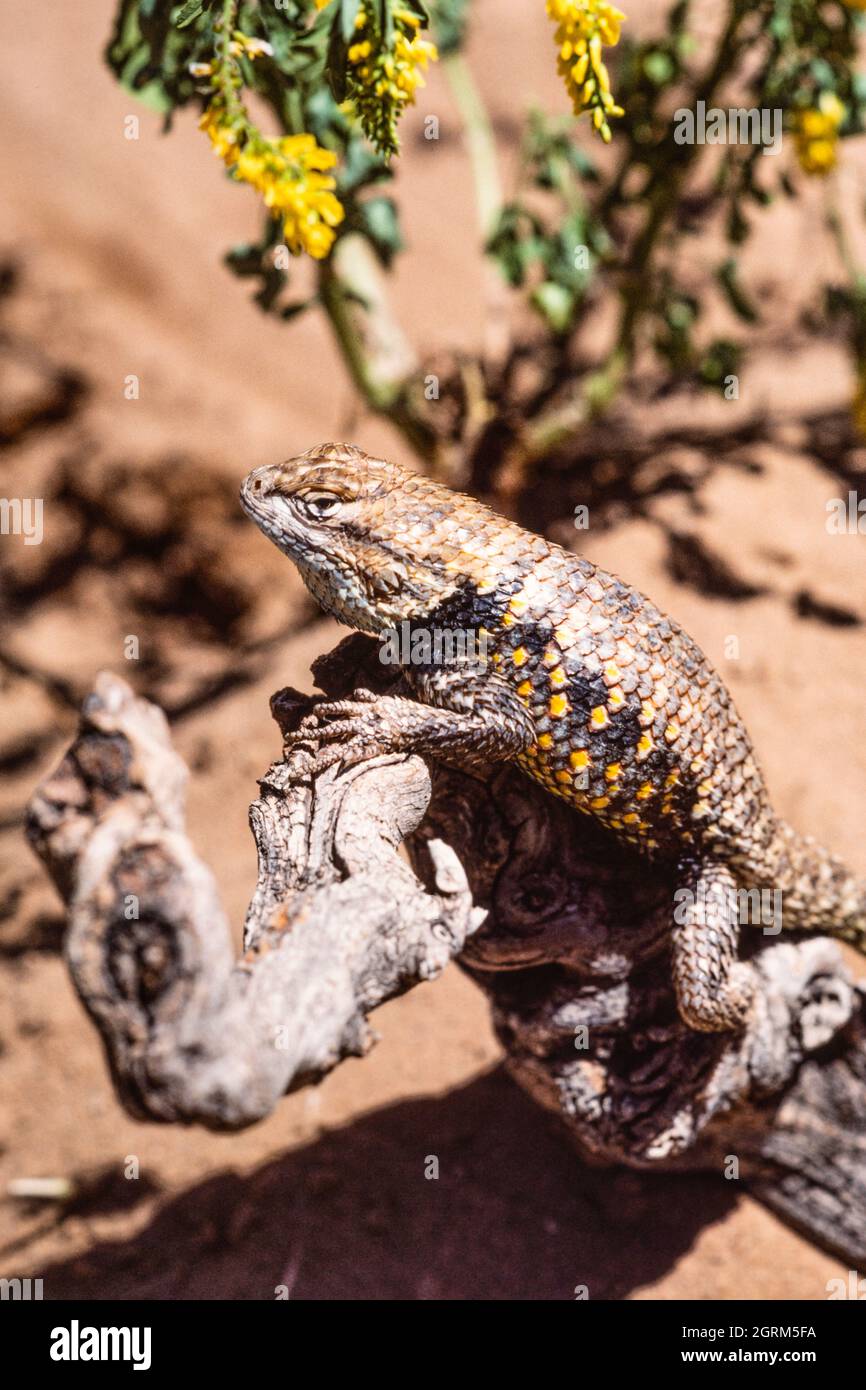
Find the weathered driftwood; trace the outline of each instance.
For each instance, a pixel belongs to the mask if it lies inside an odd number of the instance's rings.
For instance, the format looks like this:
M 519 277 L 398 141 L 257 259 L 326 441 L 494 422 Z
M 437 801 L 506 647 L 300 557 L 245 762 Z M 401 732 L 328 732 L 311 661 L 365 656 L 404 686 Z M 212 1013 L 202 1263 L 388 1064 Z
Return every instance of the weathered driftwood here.
M 30 803 L 30 836 L 69 907 L 66 955 L 78 992 L 102 1036 L 117 1090 L 128 1109 L 150 1118 L 230 1129 L 267 1115 L 284 1093 L 321 1077 L 347 1055 L 362 1055 L 376 1038 L 366 1019 L 374 1007 L 436 973 L 455 955 L 489 997 L 511 1073 L 539 1102 L 563 1118 L 584 1157 L 646 1168 L 710 1169 L 747 1179 L 753 1191 L 791 1221 L 852 1262 L 866 1263 L 866 1008 L 833 941 L 780 939 L 754 932 L 745 944 L 758 980 L 758 1004 L 743 1034 L 697 1034 L 684 1027 L 676 1012 L 667 957 L 673 884 L 509 767 L 481 779 L 410 757 L 379 758 L 352 769 L 311 776 L 311 750 L 297 749 L 269 769 L 249 815 L 259 854 L 259 880 L 247 917 L 243 957 L 236 961 L 213 881 L 183 833 L 184 766 L 170 744 L 165 718 L 114 676 L 102 675 L 86 704 L 79 735 L 64 761 Z M 315 666 L 318 684 L 333 697 L 361 684 L 385 690 L 390 679 L 370 640 L 356 635 Z M 296 728 L 310 701 L 284 690 L 271 703 L 282 729 Z M 416 872 L 396 852 L 405 839 Z

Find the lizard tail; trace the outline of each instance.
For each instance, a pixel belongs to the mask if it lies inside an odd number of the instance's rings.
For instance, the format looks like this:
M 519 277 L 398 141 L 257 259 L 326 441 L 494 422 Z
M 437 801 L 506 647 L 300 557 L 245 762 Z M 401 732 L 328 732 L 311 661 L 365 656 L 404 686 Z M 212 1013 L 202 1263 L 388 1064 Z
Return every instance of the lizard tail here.
M 861 953 L 866 955 L 866 880 L 856 877 L 843 861 L 810 837 L 801 835 L 785 822 L 776 822 L 778 858 L 773 866 L 773 887 L 779 891 L 783 925 L 790 929 L 825 933 L 849 942 Z

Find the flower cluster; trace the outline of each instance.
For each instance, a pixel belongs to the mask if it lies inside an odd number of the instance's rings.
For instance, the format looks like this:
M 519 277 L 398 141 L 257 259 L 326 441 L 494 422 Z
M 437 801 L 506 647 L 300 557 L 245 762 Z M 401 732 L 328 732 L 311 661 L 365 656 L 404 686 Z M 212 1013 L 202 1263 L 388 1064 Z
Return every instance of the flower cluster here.
M 845 107 L 833 92 L 823 92 L 819 98 L 817 106 L 796 112 L 794 119 L 795 146 L 799 163 L 806 173 L 824 176 L 836 166 L 839 130 L 845 118 Z
M 558 68 L 574 105 L 575 115 L 590 110 L 593 125 L 606 143 L 612 137 L 607 118 L 624 115 L 623 109 L 616 104 L 610 86 L 609 74 L 601 56 L 602 45 L 614 45 L 619 41 L 621 23 L 627 17 L 606 0 L 547 0 L 547 12 L 556 25 L 555 40 L 558 46 Z
M 227 61 L 218 59 L 194 76 L 209 76 L 214 94 L 200 121 L 216 152 L 236 179 L 255 187 L 274 216 L 282 222 L 286 244 L 293 254 L 305 252 L 315 259 L 323 259 L 330 251 L 345 210 L 335 195 L 336 180 L 330 173 L 337 161 L 336 155 L 318 145 L 313 135 L 307 133 L 272 139 L 263 135 L 251 121 L 239 94 L 240 80 L 230 61 L 241 53 L 252 59 L 267 51 L 269 46 L 236 32 L 227 46 Z
M 418 35 L 422 20 L 409 9 L 396 8 L 393 13 L 393 40 L 387 45 L 380 29 L 377 12 L 367 0 L 356 15 L 354 40 L 348 47 L 347 95 L 346 110 L 357 118 L 366 136 L 383 155 L 390 156 L 398 152 L 397 124 L 406 106 L 414 104 L 416 90 L 424 85 L 423 70 L 438 57 L 436 46 Z

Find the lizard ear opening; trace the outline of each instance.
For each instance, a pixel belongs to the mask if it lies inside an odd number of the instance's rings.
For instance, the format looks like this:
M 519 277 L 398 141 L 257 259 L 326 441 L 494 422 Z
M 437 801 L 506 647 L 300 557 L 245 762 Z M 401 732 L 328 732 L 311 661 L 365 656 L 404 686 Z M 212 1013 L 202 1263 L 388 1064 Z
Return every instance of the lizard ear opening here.
M 405 575 L 392 570 L 377 570 L 369 576 L 369 588 L 374 597 L 385 598 L 390 598 L 399 592 L 405 580 Z

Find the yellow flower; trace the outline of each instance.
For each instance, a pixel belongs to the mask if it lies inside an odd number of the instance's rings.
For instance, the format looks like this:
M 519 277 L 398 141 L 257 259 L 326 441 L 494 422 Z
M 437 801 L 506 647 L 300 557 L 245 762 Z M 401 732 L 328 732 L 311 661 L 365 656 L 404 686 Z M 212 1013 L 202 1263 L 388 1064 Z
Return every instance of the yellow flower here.
M 210 139 L 215 152 L 229 166 L 233 164 L 237 158 L 239 152 L 236 133 L 232 128 L 222 122 L 215 106 L 211 105 L 205 111 L 199 123 L 200 128 L 204 130 Z
M 328 173 L 336 163 L 336 155 L 318 145 L 313 135 L 306 133 L 273 140 L 266 138 L 249 123 L 241 106 L 232 120 L 218 98 L 205 111 L 200 124 L 210 138 L 214 148 L 235 177 L 257 189 L 267 206 L 282 222 L 286 244 L 294 255 L 304 251 L 317 260 L 327 256 L 335 238 L 335 229 L 344 218 L 344 210 L 335 194 L 336 180 Z
M 421 19 L 408 9 L 394 8 L 394 32 L 391 44 L 386 49 L 379 25 L 377 11 L 361 6 L 355 21 L 357 40 L 347 49 L 348 73 L 346 110 L 357 117 L 368 139 L 387 157 L 398 151 L 397 124 L 406 106 L 414 103 L 416 90 L 424 85 L 423 70 L 438 57 L 436 46 L 418 36 Z
M 825 176 L 837 165 L 838 133 L 846 114 L 845 108 L 835 93 L 825 92 L 820 95 L 817 106 L 796 112 L 794 118 L 795 147 L 799 163 L 806 173 Z
M 262 55 L 273 56 L 273 46 L 266 41 L 249 37 L 237 31 L 227 49 L 232 56 L 246 55 L 251 61 Z
M 612 139 L 607 117 L 624 115 L 623 109 L 616 104 L 610 86 L 609 74 L 601 56 L 602 45 L 614 45 L 619 41 L 621 25 L 627 16 L 606 0 L 547 0 L 547 12 L 556 25 L 555 40 L 558 47 L 558 70 L 571 97 L 576 115 L 588 110 L 595 128 L 606 143 Z

